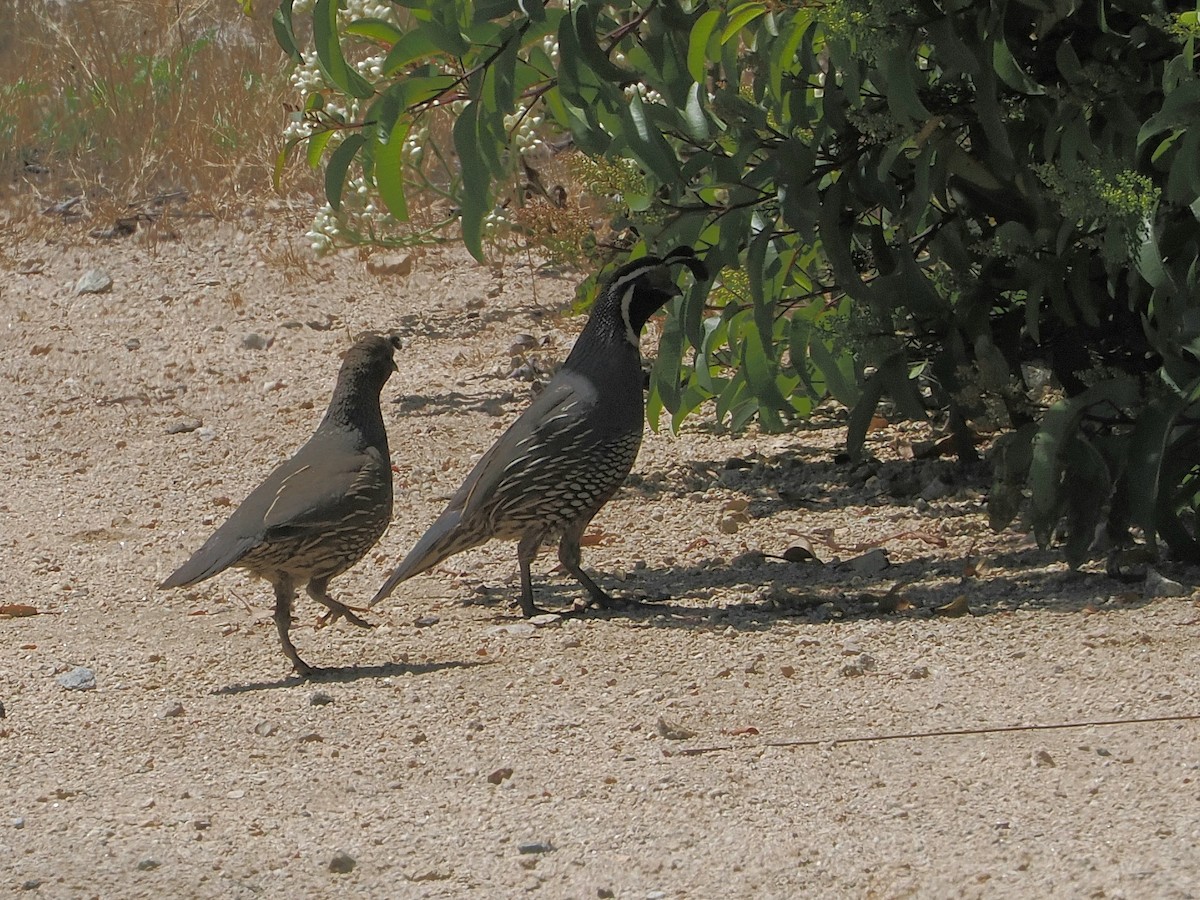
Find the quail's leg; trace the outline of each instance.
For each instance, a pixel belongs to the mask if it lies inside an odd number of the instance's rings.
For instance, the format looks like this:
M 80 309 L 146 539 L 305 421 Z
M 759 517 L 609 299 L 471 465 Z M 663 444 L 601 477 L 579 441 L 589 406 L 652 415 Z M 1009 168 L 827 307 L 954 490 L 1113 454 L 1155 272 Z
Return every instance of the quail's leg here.
M 327 612 L 320 616 L 317 624 L 318 628 L 333 624 L 340 618 L 344 618 L 356 626 L 370 629 L 373 625 L 356 615 L 352 608 L 333 599 L 327 592 L 328 579 L 311 579 L 305 590 L 312 599 L 326 608 Z
M 285 654 L 292 663 L 297 673 L 303 677 L 312 675 L 319 670 L 302 661 L 289 635 L 292 617 L 291 610 L 295 589 L 290 580 L 285 578 L 275 582 L 275 598 L 274 619 Z
M 536 556 L 544 537 L 544 531 L 529 532 L 521 539 L 518 545 L 518 560 L 520 571 L 522 592 L 521 605 L 523 615 L 528 618 L 547 612 L 534 604 L 531 574 L 531 565 Z
M 563 535 L 559 547 L 559 560 L 567 570 L 589 593 L 593 601 L 602 608 L 607 608 L 613 605 L 613 599 L 596 584 L 581 567 L 581 553 L 580 540 L 585 523 L 583 527 L 571 529 Z

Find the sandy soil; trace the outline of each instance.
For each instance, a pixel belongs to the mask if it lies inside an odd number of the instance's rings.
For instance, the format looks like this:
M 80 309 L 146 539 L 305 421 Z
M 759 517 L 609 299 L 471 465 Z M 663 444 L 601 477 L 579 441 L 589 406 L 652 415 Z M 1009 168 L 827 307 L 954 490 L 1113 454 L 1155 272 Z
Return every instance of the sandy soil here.
M 837 415 L 787 435 L 726 437 L 699 420 L 679 436 L 649 433 L 633 478 L 596 520 L 584 561 L 615 593 L 650 597 L 654 604 L 531 627 L 517 615 L 514 547 L 494 543 L 409 582 L 372 613 L 376 629 L 314 628 L 318 609 L 302 599 L 293 636 L 307 660 L 340 669 L 319 684 L 292 677 L 272 628 L 268 587 L 233 571 L 187 591 L 154 588 L 317 423 L 351 334 L 395 327 L 409 340 L 384 397 L 399 496 L 394 524 L 377 549 L 333 586 L 336 596 L 361 604 L 440 509 L 477 457 L 532 396 L 526 373 L 553 369 L 582 324 L 557 312 L 571 295 L 571 278 L 514 261 L 487 269 L 456 253 L 426 255 L 406 277 L 350 255 L 310 264 L 282 238 L 296 222 L 250 218 L 231 225 L 185 223 L 179 240 L 13 237 L 0 252 L 0 605 L 27 604 L 38 614 L 0 619 L 0 890 L 42 897 L 490 897 L 621 898 L 996 896 L 1189 897 L 1200 895 L 1199 609 L 1195 571 L 1164 568 L 1187 592 L 1160 600 L 1090 569 L 1076 575 L 1015 531 L 993 536 L 983 511 L 986 481 L 941 459 L 908 459 L 927 429 L 891 427 L 870 436 L 871 464 L 840 463 Z M 535 568 L 542 603 L 568 607 L 580 593 L 545 554 Z M 111 292 L 75 295 L 74 284 L 91 267 L 112 275 Z M 57 680 L 79 665 L 94 670 L 94 690 L 67 690 Z M 823 563 L 784 561 L 783 551 L 806 540 Z M 939 615 L 937 607 L 967 603 L 970 616 Z M 538 345 L 510 358 L 521 333 Z

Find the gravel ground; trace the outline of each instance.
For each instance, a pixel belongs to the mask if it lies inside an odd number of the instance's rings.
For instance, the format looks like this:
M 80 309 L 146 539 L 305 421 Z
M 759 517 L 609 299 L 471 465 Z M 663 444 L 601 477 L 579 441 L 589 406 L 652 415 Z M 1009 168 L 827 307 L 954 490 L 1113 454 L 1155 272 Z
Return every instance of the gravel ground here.
M 333 585 L 334 595 L 359 605 L 429 524 L 480 454 L 531 398 L 531 377 L 561 362 L 582 322 L 557 313 L 571 297 L 571 277 L 515 262 L 489 269 L 457 253 L 308 261 L 282 237 L 295 223 L 250 217 L 238 224 L 186 223 L 181 236 L 99 242 L 56 231 L 12 236 L 0 254 L 0 548 L 0 891 L 48 898 L 549 896 L 554 898 L 1200 896 L 1200 758 L 1197 572 L 1166 566 L 1167 589 L 1107 580 L 1098 564 L 1075 574 L 1019 533 L 991 534 L 983 508 L 986 479 L 921 453 L 932 436 L 925 427 L 884 426 L 869 436 L 870 463 L 840 462 L 837 412 L 786 435 L 726 436 L 698 420 L 678 435 L 649 433 L 631 481 L 593 523 L 583 562 L 619 595 L 648 598 L 645 604 L 531 625 L 518 616 L 515 547 L 498 543 L 462 555 L 407 583 L 369 616 L 377 628 L 314 628 L 319 609 L 302 598 L 293 637 L 309 662 L 337 668 L 320 682 L 292 677 L 273 630 L 269 586 L 234 571 L 184 591 L 154 589 L 317 424 L 351 335 L 368 328 L 400 330 L 408 343 L 383 397 L 397 483 L 396 519 L 377 550 Z M 566 609 L 580 592 L 545 553 L 534 567 L 541 603 Z M 111 290 L 76 294 L 76 282 L 91 268 L 111 276 Z M 790 561 L 807 545 L 821 562 Z

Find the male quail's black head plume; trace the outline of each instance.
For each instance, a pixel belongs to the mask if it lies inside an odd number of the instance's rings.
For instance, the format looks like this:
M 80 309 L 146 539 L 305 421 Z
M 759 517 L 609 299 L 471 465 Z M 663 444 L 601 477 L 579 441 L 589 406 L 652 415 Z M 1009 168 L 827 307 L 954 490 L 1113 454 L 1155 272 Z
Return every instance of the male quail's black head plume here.
M 533 601 L 530 565 L 543 541 L 559 535 L 559 560 L 601 606 L 610 600 L 581 567 L 580 540 L 588 523 L 619 488 L 632 468 L 643 436 L 644 403 L 639 334 L 650 317 L 678 292 L 669 267 L 681 262 L 699 279 L 707 278 L 706 269 L 690 248 L 679 248 L 663 258 L 648 256 L 629 262 L 616 271 L 600 293 L 589 320 L 562 367 L 539 396 L 484 455 L 442 513 L 369 602 L 373 605 L 389 595 L 396 585 L 454 555 L 494 538 L 517 539 L 522 589 L 521 606 L 526 617 L 539 612 Z
M 364 335 L 347 351 L 327 412 L 312 437 L 291 459 L 277 467 L 190 559 L 160 585 L 160 589 L 192 585 L 232 567 L 241 567 L 272 582 L 275 593 L 275 621 L 284 651 L 301 676 L 317 671 L 300 658 L 289 636 L 292 603 L 298 586 L 307 582 L 307 593 L 328 610 L 323 621 L 331 622 L 342 616 L 362 628 L 370 625 L 327 594 L 328 582 L 354 565 L 376 544 L 391 520 L 393 493 L 388 443 L 380 407 L 380 393 L 395 367 L 394 354 L 399 339 L 372 334 Z

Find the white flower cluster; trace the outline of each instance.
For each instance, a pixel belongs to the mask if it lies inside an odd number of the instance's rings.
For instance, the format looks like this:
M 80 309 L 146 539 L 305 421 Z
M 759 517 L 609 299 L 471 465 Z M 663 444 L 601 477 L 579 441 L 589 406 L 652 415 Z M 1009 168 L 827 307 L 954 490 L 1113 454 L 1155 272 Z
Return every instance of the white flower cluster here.
M 310 229 L 305 236 L 310 242 L 311 249 L 315 256 L 322 256 L 334 248 L 336 239 L 340 233 L 340 223 L 337 215 L 329 204 L 325 204 L 317 211 Z
M 509 224 L 507 217 L 503 208 L 498 207 L 484 217 L 483 226 L 484 235 L 494 236 Z
M 387 56 L 383 54 L 368 57 L 355 63 L 355 67 L 359 74 L 369 81 L 380 78 L 383 72 L 382 66 Z
M 658 91 L 647 88 L 641 81 L 633 84 L 627 85 L 624 89 L 624 93 L 626 97 L 632 97 L 634 93 L 638 93 L 644 103 L 659 104 L 663 103 L 662 95 Z
M 335 212 L 329 204 L 325 204 L 318 210 L 311 227 L 305 236 L 309 240 L 311 249 L 316 256 L 322 256 L 335 248 L 343 234 L 343 223 L 348 220 L 352 222 L 353 230 L 360 233 L 386 229 L 391 223 L 390 214 L 370 199 L 372 190 L 361 175 L 347 179 L 343 193 L 341 213 Z
M 405 165 L 419 166 L 423 158 L 426 143 L 429 136 L 429 128 L 427 124 L 422 124 L 411 129 L 406 137 L 402 151 L 402 158 Z
M 552 63 L 557 67 L 560 59 L 559 42 L 553 35 L 547 35 L 543 40 L 542 47 Z
M 521 104 L 513 114 L 505 116 L 504 123 L 505 131 L 512 133 L 512 139 L 521 155 L 525 155 L 534 152 L 543 146 L 543 142 L 539 136 L 538 130 L 545 118 L 540 115 L 528 115 L 528 108 Z
M 352 21 L 363 18 L 369 18 L 378 19 L 394 23 L 393 6 L 390 2 L 379 2 L 379 0 L 346 0 L 345 7 L 340 13 L 341 17 L 348 21 Z M 298 0 L 293 9 L 301 4 Z

